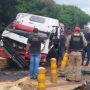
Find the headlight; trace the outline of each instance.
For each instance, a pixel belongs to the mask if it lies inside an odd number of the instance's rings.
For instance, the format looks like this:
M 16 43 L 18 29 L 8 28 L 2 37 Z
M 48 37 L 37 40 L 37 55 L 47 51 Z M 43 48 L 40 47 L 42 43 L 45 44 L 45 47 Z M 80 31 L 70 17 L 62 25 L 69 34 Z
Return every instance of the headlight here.
M 4 41 L 0 40 L 0 46 L 3 46 L 3 42 Z

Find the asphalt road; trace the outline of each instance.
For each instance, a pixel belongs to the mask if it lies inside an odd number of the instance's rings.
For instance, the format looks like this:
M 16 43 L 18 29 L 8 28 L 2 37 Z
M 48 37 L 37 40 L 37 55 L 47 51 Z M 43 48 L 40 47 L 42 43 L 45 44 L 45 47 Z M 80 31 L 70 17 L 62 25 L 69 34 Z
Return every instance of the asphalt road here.
M 13 80 L 15 80 L 26 77 L 27 76 L 29 76 L 29 69 L 22 69 L 14 68 L 10 68 L 5 70 L 0 70 L 0 81 Z

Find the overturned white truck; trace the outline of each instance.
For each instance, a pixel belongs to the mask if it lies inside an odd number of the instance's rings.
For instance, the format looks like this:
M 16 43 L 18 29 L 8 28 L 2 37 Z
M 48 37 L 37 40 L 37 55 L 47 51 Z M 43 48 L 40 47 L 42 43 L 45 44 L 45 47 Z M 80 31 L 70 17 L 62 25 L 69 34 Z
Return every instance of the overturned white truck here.
M 38 28 L 39 30 L 39 35 L 43 37 L 46 41 L 45 45 L 43 44 L 41 44 L 41 58 L 40 62 L 44 63 L 48 54 L 53 46 L 54 46 L 54 43 L 55 39 L 58 39 L 60 35 L 60 30 L 64 30 L 64 27 L 60 26 L 60 24 L 58 20 L 56 19 L 51 18 L 37 15 L 35 15 L 27 13 L 21 13 L 17 14 L 17 15 L 15 19 L 11 24 L 6 27 L 2 34 L 1 45 L 3 47 L 0 47 L 0 57 L 7 58 L 7 59 L 11 58 L 17 65 L 20 65 L 18 66 L 22 68 L 27 67 L 29 67 L 30 57 L 29 55 L 26 55 L 25 50 L 26 52 L 25 48 L 27 43 L 28 36 L 33 34 L 32 31 L 33 33 L 33 28 Z

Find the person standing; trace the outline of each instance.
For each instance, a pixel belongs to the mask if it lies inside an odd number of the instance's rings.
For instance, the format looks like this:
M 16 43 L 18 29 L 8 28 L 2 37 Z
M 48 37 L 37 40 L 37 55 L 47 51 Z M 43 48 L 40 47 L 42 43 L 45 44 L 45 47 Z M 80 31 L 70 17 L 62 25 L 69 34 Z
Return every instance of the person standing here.
M 82 54 L 81 55 L 83 48 L 87 46 L 87 42 L 84 36 L 80 35 L 80 27 L 75 27 L 74 32 L 74 33 L 67 38 L 66 47 L 67 50 L 69 50 L 69 63 L 68 61 L 69 65 L 68 74 L 66 80 L 69 81 L 73 81 L 74 80 L 73 77 L 73 73 L 75 67 L 75 72 L 76 70 L 75 75 L 75 81 L 77 82 L 81 81 L 81 68 Z
M 85 57 L 86 52 L 87 54 L 87 60 L 85 66 L 88 66 L 89 65 L 90 57 L 90 37 L 89 28 L 87 26 L 85 29 L 84 35 L 86 39 L 88 44 L 87 43 L 87 47 L 84 48 L 82 56 L 82 65 L 83 65 Z
M 41 42 L 44 43 L 45 43 L 44 39 L 38 35 L 38 30 L 39 29 L 35 28 L 34 27 L 33 34 L 31 37 L 30 35 L 27 41 L 26 50 L 26 54 L 28 54 L 30 49 L 30 77 L 32 79 L 36 79 L 37 77 L 37 68 L 39 67 L 39 63 L 41 58 L 41 51 L 40 53 L 41 47 Z
M 65 53 L 66 49 L 65 47 L 66 39 L 64 32 L 65 31 L 61 31 L 59 42 L 59 47 L 60 49 L 59 50 L 61 58 L 62 60 Z

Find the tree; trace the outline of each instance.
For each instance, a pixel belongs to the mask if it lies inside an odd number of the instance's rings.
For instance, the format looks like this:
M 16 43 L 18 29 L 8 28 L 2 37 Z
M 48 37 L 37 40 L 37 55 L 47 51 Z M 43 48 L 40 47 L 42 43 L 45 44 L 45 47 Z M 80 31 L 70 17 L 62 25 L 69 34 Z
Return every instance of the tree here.
M 53 1 L 55 0 L 0 0 L 0 29 L 2 32 L 3 28 L 4 28 L 14 20 L 17 14 L 21 12 L 35 14 L 49 17 L 57 19 L 64 24 L 66 25 L 64 26 L 72 26 L 70 27 L 80 26 L 82 29 L 85 23 L 86 24 L 89 20 L 90 22 L 90 16 L 77 7 L 72 5 L 63 5 L 57 4 Z

